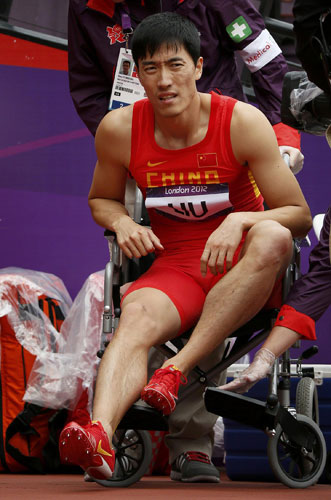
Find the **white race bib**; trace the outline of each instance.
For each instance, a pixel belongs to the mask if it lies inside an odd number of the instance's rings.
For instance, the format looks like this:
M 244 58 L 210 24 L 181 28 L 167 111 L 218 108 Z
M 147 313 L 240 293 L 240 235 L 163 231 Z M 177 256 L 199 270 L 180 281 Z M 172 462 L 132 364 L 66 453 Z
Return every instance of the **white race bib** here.
M 175 219 L 195 221 L 203 221 L 217 215 L 225 215 L 233 209 L 232 205 L 229 199 L 229 191 L 228 184 L 222 184 L 194 185 L 181 185 L 152 188 L 146 189 L 146 198 L 145 202 L 146 208 L 153 208 L 162 214 Z

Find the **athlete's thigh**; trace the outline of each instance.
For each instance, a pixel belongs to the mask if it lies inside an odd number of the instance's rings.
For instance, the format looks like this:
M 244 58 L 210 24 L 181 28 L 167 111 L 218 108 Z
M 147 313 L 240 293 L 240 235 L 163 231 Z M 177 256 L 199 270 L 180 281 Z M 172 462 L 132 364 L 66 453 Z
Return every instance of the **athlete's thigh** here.
M 125 296 L 122 302 L 122 315 L 125 314 L 126 305 L 133 303 L 143 305 L 143 311 L 154 321 L 158 328 L 151 334 L 155 337 L 152 343 L 162 343 L 176 336 L 180 328 L 181 323 L 180 316 L 177 309 L 171 300 L 163 291 L 150 287 L 142 287 L 129 292 Z
M 133 283 L 124 296 L 123 305 L 136 300 L 142 301 L 145 308 L 153 314 L 153 318 L 160 322 L 164 325 L 163 332 L 168 335 L 171 331 L 173 337 L 184 332 L 194 325 L 199 319 L 205 299 L 206 294 L 202 288 L 192 277 L 181 271 L 170 266 L 156 265 L 153 263 L 152 267 L 135 282 Z

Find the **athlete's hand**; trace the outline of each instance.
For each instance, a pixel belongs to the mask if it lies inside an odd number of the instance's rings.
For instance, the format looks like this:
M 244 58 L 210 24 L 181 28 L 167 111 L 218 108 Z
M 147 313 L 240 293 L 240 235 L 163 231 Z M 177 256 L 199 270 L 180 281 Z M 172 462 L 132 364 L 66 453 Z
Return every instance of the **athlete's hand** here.
M 231 269 L 234 255 L 237 248 L 241 240 L 243 232 L 243 225 L 241 219 L 240 213 L 234 213 L 228 215 L 218 228 L 209 236 L 200 260 L 201 275 L 205 276 L 209 267 L 210 271 L 215 275 Z
M 128 258 L 139 258 L 157 250 L 162 251 L 164 248 L 158 238 L 149 227 L 143 226 L 136 223 L 129 217 L 123 217 L 114 229 L 116 233 L 118 245 Z

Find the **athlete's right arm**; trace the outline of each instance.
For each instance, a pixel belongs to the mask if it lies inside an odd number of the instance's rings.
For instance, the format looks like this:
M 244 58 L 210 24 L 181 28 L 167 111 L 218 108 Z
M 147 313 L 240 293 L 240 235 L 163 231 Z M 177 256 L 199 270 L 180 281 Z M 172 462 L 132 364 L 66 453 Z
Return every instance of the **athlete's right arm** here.
M 151 229 L 138 225 L 131 219 L 125 206 L 125 188 L 130 160 L 131 140 L 132 106 L 110 112 L 101 122 L 96 134 L 95 145 L 98 159 L 96 165 L 88 199 L 92 215 L 97 224 L 116 233 L 118 244 L 128 258 L 140 257 L 156 250 L 162 250 L 163 248 L 159 240 Z

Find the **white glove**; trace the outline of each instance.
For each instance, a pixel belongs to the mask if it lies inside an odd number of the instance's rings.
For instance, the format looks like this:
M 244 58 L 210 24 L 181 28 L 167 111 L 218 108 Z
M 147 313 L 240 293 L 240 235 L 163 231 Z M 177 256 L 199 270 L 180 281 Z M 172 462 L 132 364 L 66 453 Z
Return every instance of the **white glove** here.
M 243 393 L 249 390 L 256 383 L 267 375 L 275 361 L 275 356 L 272 352 L 265 348 L 262 348 L 258 351 L 257 351 L 251 364 L 244 370 L 240 373 L 239 377 L 228 383 L 217 388 L 238 393 Z
M 300 151 L 296 148 L 289 146 L 279 146 L 280 153 L 283 157 L 284 153 L 289 155 L 289 166 L 294 175 L 296 175 L 301 171 L 303 167 L 304 157 Z

